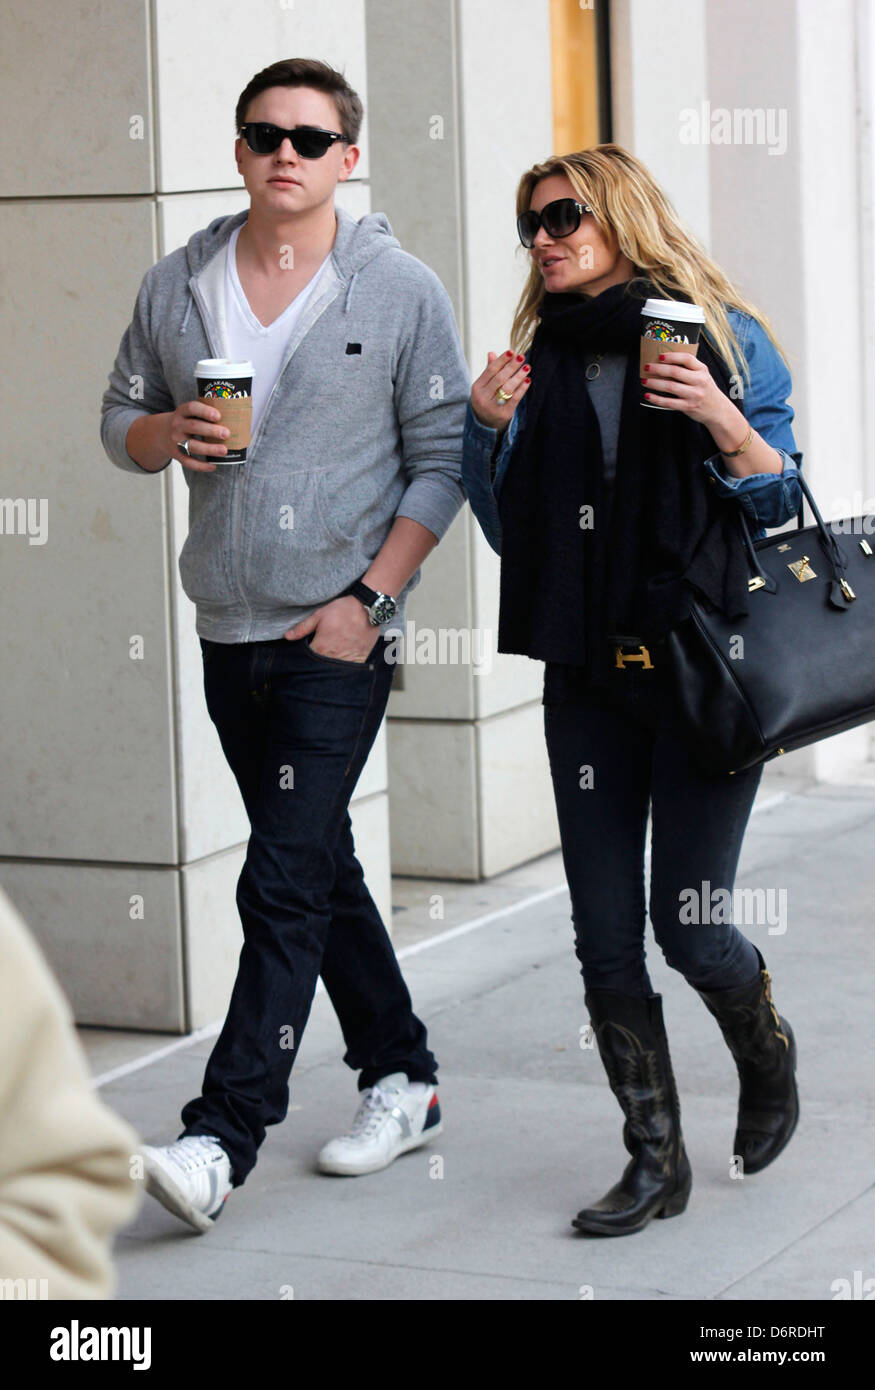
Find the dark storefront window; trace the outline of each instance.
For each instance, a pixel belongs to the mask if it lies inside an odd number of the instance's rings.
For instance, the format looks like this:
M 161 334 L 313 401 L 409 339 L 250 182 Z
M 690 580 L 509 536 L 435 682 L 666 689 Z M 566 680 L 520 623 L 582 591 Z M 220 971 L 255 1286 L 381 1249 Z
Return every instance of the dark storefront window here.
M 554 147 L 556 154 L 584 148 L 610 140 L 609 24 L 609 0 L 591 0 L 591 4 L 582 4 L 580 0 L 551 0 L 551 34 L 553 89 Z

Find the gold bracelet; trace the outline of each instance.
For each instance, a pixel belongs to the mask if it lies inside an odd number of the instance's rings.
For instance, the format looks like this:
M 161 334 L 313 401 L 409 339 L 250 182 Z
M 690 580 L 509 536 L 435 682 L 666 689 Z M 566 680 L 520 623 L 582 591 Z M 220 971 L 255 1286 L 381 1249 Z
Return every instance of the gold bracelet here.
M 752 442 L 754 432 L 752 427 L 749 427 L 749 431 L 746 439 L 741 447 L 733 451 L 720 450 L 724 457 L 734 457 L 738 456 L 746 451 Z

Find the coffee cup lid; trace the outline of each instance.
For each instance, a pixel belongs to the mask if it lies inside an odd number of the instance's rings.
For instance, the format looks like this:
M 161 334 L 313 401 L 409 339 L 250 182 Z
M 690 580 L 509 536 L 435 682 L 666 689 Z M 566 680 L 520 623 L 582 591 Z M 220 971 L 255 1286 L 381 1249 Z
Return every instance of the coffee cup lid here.
M 642 315 L 653 317 L 665 318 L 671 321 L 678 321 L 704 323 L 705 319 L 704 311 L 701 306 L 680 301 L 672 301 L 652 298 L 646 300 L 642 310 Z
M 254 376 L 253 364 L 249 361 L 224 358 L 214 358 L 199 360 L 195 368 L 195 376 L 205 377 L 242 376 Z

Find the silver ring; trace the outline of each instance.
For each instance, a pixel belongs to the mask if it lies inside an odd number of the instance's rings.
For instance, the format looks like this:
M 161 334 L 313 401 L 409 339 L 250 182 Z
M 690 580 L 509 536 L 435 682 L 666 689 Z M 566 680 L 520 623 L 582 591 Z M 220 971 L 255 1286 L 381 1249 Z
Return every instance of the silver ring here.
M 178 448 L 185 456 L 190 458 L 189 448 L 188 441 L 184 440 L 178 444 Z

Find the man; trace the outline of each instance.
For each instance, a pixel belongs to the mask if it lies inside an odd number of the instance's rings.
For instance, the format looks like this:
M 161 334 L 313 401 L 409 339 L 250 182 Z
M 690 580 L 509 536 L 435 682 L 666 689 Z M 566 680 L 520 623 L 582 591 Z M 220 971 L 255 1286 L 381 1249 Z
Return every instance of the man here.
M 385 712 L 392 676 L 384 625 L 403 622 L 405 596 L 461 505 L 461 437 L 470 382 L 448 297 L 434 273 L 401 249 L 382 213 L 355 220 L 334 204 L 334 187 L 350 177 L 358 161 L 362 103 L 340 74 L 319 61 L 288 59 L 257 73 L 237 101 L 236 160 L 251 202 L 247 213 L 218 218 L 147 272 L 103 400 L 101 439 L 112 462 L 133 473 L 158 472 L 176 458 L 189 486 L 189 534 L 179 559 L 183 587 L 196 606 L 208 709 L 243 796 L 253 831 L 236 893 L 245 938 L 227 1019 L 206 1068 L 202 1095 L 183 1107 L 183 1134 L 169 1146 L 146 1149 L 148 1191 L 199 1231 L 210 1229 L 228 1195 L 250 1172 L 266 1128 L 286 1117 L 289 1075 L 320 972 L 344 1033 L 347 1065 L 359 1071 L 360 1105 L 349 1134 L 326 1145 L 318 1157 L 321 1170 L 352 1175 L 374 1171 L 440 1132 L 436 1066 L 354 851 L 347 804 Z M 227 434 L 215 410 L 193 399 L 197 360 L 219 356 L 254 363 L 252 440 L 244 464 L 221 466 Z M 143 396 L 131 402 L 132 380 Z

